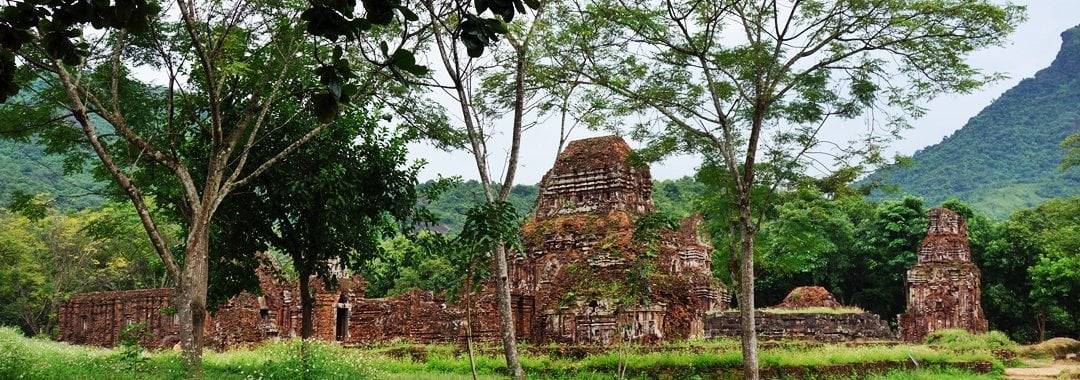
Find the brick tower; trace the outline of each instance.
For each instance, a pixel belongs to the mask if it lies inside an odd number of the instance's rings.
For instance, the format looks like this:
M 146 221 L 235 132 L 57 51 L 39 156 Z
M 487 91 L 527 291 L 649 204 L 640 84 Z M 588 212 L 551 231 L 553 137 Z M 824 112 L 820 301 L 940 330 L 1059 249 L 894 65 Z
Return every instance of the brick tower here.
M 711 310 L 726 308 L 730 295 L 712 276 L 710 243 L 699 235 L 701 216 L 686 217 L 678 229 L 665 228 L 658 231 L 659 237 L 650 243 L 636 237 L 637 222 L 654 211 L 651 176 L 648 167 L 631 163 L 631 147 L 619 136 L 603 136 L 571 141 L 558 156 L 552 169 L 542 178 L 535 214 L 523 225 L 524 254 L 510 257 L 510 277 L 518 336 L 535 342 L 554 341 L 558 342 L 609 344 L 620 341 L 648 342 L 666 339 L 682 339 L 704 336 L 704 316 Z
M 920 341 L 930 332 L 951 328 L 961 328 L 973 332 L 986 332 L 987 324 L 981 306 L 980 271 L 972 261 L 968 240 L 966 223 L 962 217 L 954 211 L 943 208 L 934 208 L 929 211 L 929 228 L 917 254 L 917 264 L 907 272 L 907 307 L 905 312 L 899 316 L 900 338 L 905 341 Z

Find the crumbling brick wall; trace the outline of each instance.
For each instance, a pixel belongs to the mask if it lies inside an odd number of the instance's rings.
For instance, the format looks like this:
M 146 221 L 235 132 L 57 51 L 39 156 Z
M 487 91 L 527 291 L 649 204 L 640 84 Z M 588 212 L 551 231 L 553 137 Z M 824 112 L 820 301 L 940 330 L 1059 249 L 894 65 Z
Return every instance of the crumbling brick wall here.
M 78 344 L 104 346 L 113 346 L 119 344 L 121 333 L 126 326 L 139 323 L 146 328 L 139 341 L 143 346 L 154 347 L 171 346 L 179 342 L 178 326 L 172 302 L 172 289 L 144 289 L 140 290 L 84 293 L 75 295 L 61 306 L 60 315 L 60 340 Z
M 711 275 L 711 246 L 698 235 L 700 217 L 686 218 L 678 230 L 663 230 L 654 247 L 633 238 L 637 219 L 655 209 L 651 200 L 652 183 L 648 169 L 629 163 L 630 148 L 620 137 L 610 136 L 572 141 L 543 179 L 535 215 L 523 228 L 525 255 L 511 254 L 512 305 L 517 336 L 523 340 L 606 344 L 627 340 L 646 342 L 704 336 L 704 313 L 726 308 L 731 298 Z M 315 295 L 314 332 L 315 338 L 361 344 L 400 338 L 419 342 L 456 341 L 467 337 L 465 296 L 451 304 L 432 292 L 415 291 L 382 299 L 364 299 L 362 279 L 344 279 L 333 291 L 319 287 Z M 265 269 L 259 271 L 261 294 L 239 294 L 214 311 L 207 325 L 207 344 L 214 348 L 257 342 L 276 337 L 292 337 L 300 335 L 301 317 L 297 284 L 284 282 Z M 115 344 L 115 333 L 126 310 L 142 310 L 145 319 L 166 321 L 150 327 L 159 337 L 152 347 L 167 346 L 176 330 L 175 319 L 162 319 L 161 305 L 168 305 L 169 290 L 154 290 L 142 299 L 119 292 L 74 297 L 65 310 L 62 339 L 73 342 L 108 346 Z M 481 283 L 481 291 L 472 296 L 472 332 L 475 339 L 498 339 L 499 327 L 494 287 L 489 283 Z M 90 319 L 85 329 L 73 321 L 84 317 Z
M 878 315 L 866 312 L 838 310 L 843 307 L 826 288 L 818 286 L 803 286 L 792 289 L 781 303 L 771 309 L 755 311 L 756 325 L 759 336 L 763 339 L 799 339 L 826 342 L 869 340 L 892 340 L 896 336 L 886 321 L 882 320 Z M 741 317 L 737 311 L 712 313 L 705 320 L 706 337 L 738 337 L 741 332 Z M 832 308 L 834 312 L 822 311 L 810 311 L 806 308 Z
M 971 261 L 971 252 L 969 248 L 966 223 L 958 213 L 944 208 L 934 208 L 929 211 L 930 223 L 925 237 L 917 254 L 917 264 L 907 272 L 907 307 L 905 312 L 898 316 L 901 340 L 910 341 L 920 341 L 930 332 L 951 328 L 959 328 L 974 332 L 986 332 L 987 323 L 981 307 L 980 271 Z
M 888 323 L 875 314 L 869 313 L 793 313 L 775 314 L 756 310 L 755 314 L 758 337 L 764 340 L 798 339 L 828 342 L 871 340 L 893 340 L 896 335 L 889 327 Z M 715 313 L 707 317 L 705 325 L 706 336 L 710 338 L 721 337 L 739 337 L 741 330 L 740 317 L 737 311 Z

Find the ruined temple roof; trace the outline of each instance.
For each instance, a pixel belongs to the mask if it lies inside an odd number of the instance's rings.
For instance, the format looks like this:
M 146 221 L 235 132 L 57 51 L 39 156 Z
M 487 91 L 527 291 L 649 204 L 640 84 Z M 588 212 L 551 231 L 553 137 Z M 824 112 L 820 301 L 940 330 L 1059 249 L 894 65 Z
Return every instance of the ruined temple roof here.
M 842 306 L 827 289 L 820 286 L 802 286 L 792 290 L 777 307 L 780 308 L 798 308 L 821 307 L 837 308 Z
M 941 207 L 937 207 L 928 210 L 929 223 L 927 231 L 927 237 L 947 235 L 948 236 L 958 236 L 967 237 L 967 228 L 966 223 L 963 217 L 955 211 Z
M 625 164 L 632 151 L 630 147 L 623 138 L 615 135 L 608 135 L 571 141 L 558 156 L 551 172 L 558 173 L 576 172 L 608 168 Z

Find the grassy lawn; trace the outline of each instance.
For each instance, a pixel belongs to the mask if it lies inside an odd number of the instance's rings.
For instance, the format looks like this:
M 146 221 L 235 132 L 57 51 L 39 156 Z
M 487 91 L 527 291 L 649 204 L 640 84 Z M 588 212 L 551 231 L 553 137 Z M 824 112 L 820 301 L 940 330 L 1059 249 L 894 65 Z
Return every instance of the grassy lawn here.
M 307 345 L 307 361 L 301 361 L 299 340 L 269 342 L 255 347 L 218 352 L 207 351 L 204 357 L 206 377 L 214 379 L 372 378 L 401 379 L 471 379 L 469 361 L 459 348 L 451 345 L 415 345 L 392 343 L 377 347 L 349 348 L 315 341 Z M 988 349 L 978 349 L 976 336 L 933 345 L 898 345 L 850 346 L 787 342 L 764 348 L 760 354 L 764 374 L 773 377 L 800 378 L 866 378 L 859 375 L 864 367 L 880 374 L 876 379 L 994 378 L 1004 366 Z M 532 378 L 610 379 L 621 373 L 629 378 L 737 378 L 741 357 L 737 342 L 730 340 L 702 340 L 655 346 L 625 346 L 602 352 L 566 355 L 556 345 L 524 346 L 523 365 Z M 147 352 L 132 348 L 107 349 L 78 346 L 21 336 L 15 329 L 0 328 L 0 378 L 52 379 L 56 378 L 119 379 L 162 379 L 182 377 L 178 353 L 171 351 Z M 476 359 L 477 369 L 483 379 L 501 378 L 506 366 L 494 345 L 479 347 L 480 354 Z M 980 375 L 954 367 L 983 362 L 982 368 L 995 370 L 992 374 Z M 913 360 L 918 361 L 920 370 L 898 370 Z M 954 349 L 948 344 L 960 340 L 961 347 Z

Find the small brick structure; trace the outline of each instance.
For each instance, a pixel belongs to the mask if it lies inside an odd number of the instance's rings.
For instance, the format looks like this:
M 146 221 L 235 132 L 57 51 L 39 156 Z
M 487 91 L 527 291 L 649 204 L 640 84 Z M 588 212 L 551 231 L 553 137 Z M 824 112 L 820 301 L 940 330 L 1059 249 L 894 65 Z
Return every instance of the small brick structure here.
M 651 199 L 652 183 L 648 168 L 630 164 L 630 147 L 619 137 L 607 136 L 570 142 L 543 179 L 535 213 L 523 228 L 524 253 L 509 256 L 513 308 L 516 336 L 525 341 L 609 344 L 620 341 L 650 342 L 703 336 L 706 312 L 726 309 L 731 297 L 711 275 L 711 246 L 699 236 L 700 216 L 683 219 L 678 229 L 660 228 L 652 240 L 635 238 L 640 219 L 655 210 Z M 363 279 L 346 277 L 332 290 L 316 287 L 313 332 L 316 339 L 362 344 L 398 339 L 419 342 L 462 341 L 466 336 L 464 303 L 448 303 L 438 294 L 416 290 L 388 298 L 365 299 Z M 104 346 L 117 345 L 119 331 L 130 323 L 145 323 L 148 331 L 142 342 L 146 347 L 169 347 L 177 342 L 177 319 L 170 313 L 172 289 L 126 291 L 74 295 L 61 309 L 61 341 Z M 271 268 L 259 270 L 261 295 L 245 293 L 233 297 L 207 317 L 206 345 L 221 348 L 299 335 L 301 316 L 297 284 L 276 279 Z M 472 301 L 472 333 L 476 339 L 493 340 L 499 337 L 495 292 L 490 283 L 485 283 Z
M 907 307 L 905 312 L 898 316 L 901 340 L 912 342 L 920 341 L 933 331 L 952 328 L 958 328 L 978 333 L 986 331 L 988 326 L 981 305 L 980 271 L 972 261 L 966 223 L 961 215 L 951 210 L 943 208 L 934 208 L 929 211 L 929 224 L 927 233 L 917 253 L 917 264 L 907 272 Z
M 836 308 L 842 306 L 827 289 L 820 286 L 803 286 L 793 289 L 789 293 L 777 307 L 782 308 L 797 308 L 820 307 Z
M 755 311 L 755 321 L 759 338 L 765 340 L 795 339 L 828 342 L 863 341 L 876 340 L 894 340 L 896 335 L 885 321 L 875 314 L 859 311 L 853 308 L 844 308 L 825 288 L 818 286 L 796 287 L 787 295 L 782 303 L 770 309 L 760 309 Z M 737 310 L 712 313 L 706 318 L 705 333 L 706 337 L 738 337 L 741 333 L 741 318 Z M 832 311 L 814 310 L 822 308 L 836 309 Z

